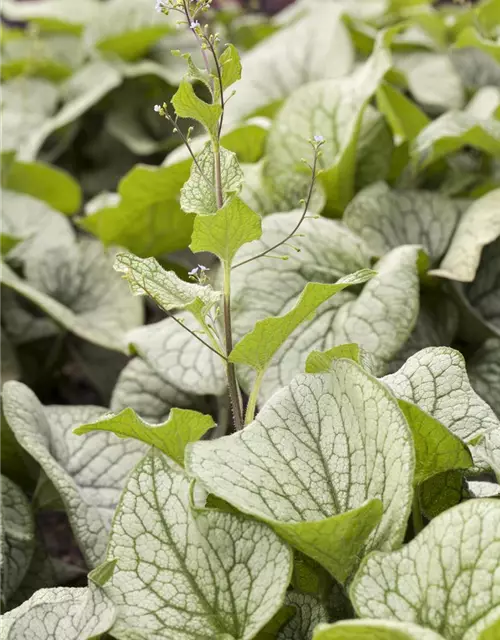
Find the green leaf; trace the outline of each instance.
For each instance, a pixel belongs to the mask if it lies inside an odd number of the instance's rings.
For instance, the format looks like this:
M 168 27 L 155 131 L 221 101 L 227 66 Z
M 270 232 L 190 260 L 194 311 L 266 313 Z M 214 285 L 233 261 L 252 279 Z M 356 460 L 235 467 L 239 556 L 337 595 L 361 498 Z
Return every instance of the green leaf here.
M 29 147 L 37 136 L 40 128 L 44 128 L 55 110 L 59 100 L 60 88 L 47 80 L 39 78 L 19 77 L 3 83 L 2 100 L 2 111 L 3 133 L 2 148 L 4 152 L 22 150 L 25 146 Z M 36 100 L 31 99 L 33 95 L 37 96 Z
M 402 245 L 421 245 L 432 260 L 439 259 L 445 252 L 458 220 L 460 210 L 458 205 L 450 199 L 438 193 L 423 190 L 393 191 L 384 182 L 379 182 L 366 188 L 355 196 L 346 209 L 343 218 L 346 225 L 361 237 L 375 254 L 381 256 L 391 250 Z
M 432 113 L 439 113 L 452 109 L 460 109 L 464 106 L 465 94 L 460 77 L 448 55 L 441 53 L 416 51 L 397 56 L 395 61 L 397 69 L 403 73 L 406 78 L 409 90 L 416 101 Z
M 481 88 L 476 92 L 467 105 L 465 111 L 470 114 L 479 118 L 491 118 L 499 115 L 500 99 L 500 88 L 488 86 Z
M 75 213 L 80 207 L 82 194 L 80 186 L 66 171 L 43 163 L 30 163 L 14 162 L 9 167 L 7 172 L 2 178 L 3 187 L 12 191 L 26 194 L 43 201 L 55 209 L 70 214 Z
M 255 640 L 275 640 L 280 629 L 294 614 L 294 610 L 292 606 L 284 605 L 266 625 L 259 632 L 255 637 Z
M 495 570 L 497 566 L 500 523 L 500 502 L 485 499 L 466 502 L 437 517 L 412 541 L 400 550 L 389 553 L 373 553 L 364 560 L 350 588 L 350 595 L 359 616 L 406 621 L 414 621 L 439 632 L 446 638 L 478 638 L 481 632 L 500 619 L 500 605 L 495 586 Z M 400 577 L 404 571 L 404 580 Z
M 122 82 L 121 75 L 115 66 L 102 60 L 95 60 L 87 63 L 82 67 L 68 80 L 57 94 L 54 100 L 62 97 L 64 104 L 53 117 L 44 117 L 41 123 L 32 125 L 31 134 L 20 146 L 19 159 L 28 163 L 35 160 L 48 137 L 55 132 L 73 122 L 99 102 Z M 25 114 L 22 113 L 22 125 L 26 127 Z M 22 110 L 26 111 L 31 107 L 31 103 Z M 24 90 L 30 95 L 29 88 L 25 86 Z
M 1 467 L 3 475 L 13 481 L 24 490 L 29 493 L 33 492 L 39 477 L 39 467 L 23 449 L 16 439 L 6 420 L 2 409 L 1 414 L 1 426 L 0 431 L 1 443 L 0 447 L 1 459 Z M 4 384 L 9 380 L 3 379 Z
M 478 32 L 472 25 L 463 29 L 458 35 L 453 45 L 456 48 L 467 48 L 471 47 L 480 49 L 498 62 L 500 62 L 500 45 L 496 40 L 485 37 Z
M 44 407 L 29 388 L 17 381 L 6 382 L 3 388 L 3 399 L 5 416 L 18 442 L 39 464 L 60 495 L 66 510 L 72 530 L 85 558 L 91 567 L 100 563 L 106 548 L 108 527 L 115 507 L 129 471 L 141 456 L 145 446 L 132 440 L 122 441 L 107 433 L 94 433 L 82 439 L 72 433 L 72 428 L 100 417 L 107 410 L 93 406 L 54 406 Z
M 335 294 L 350 286 L 363 284 L 375 275 L 373 271 L 365 269 L 340 279 L 336 284 L 307 283 L 295 306 L 287 313 L 279 317 L 272 317 L 257 322 L 253 330 L 240 340 L 231 353 L 229 358 L 231 362 L 243 364 L 250 366 L 259 372 L 264 371 L 278 350 L 294 331 L 324 303 Z
M 468 449 L 461 440 L 450 431 L 441 423 L 410 402 L 400 400 L 399 405 L 406 418 L 412 432 L 415 447 L 416 461 L 414 482 L 417 486 L 431 477 L 443 472 L 455 469 L 467 469 L 473 466 L 472 457 Z
M 238 250 L 245 244 L 259 239 L 262 233 L 260 216 L 256 213 L 241 200 L 236 197 L 230 200 L 212 216 L 196 216 L 190 248 L 194 253 L 208 251 L 218 256 L 226 265 L 230 266 Z
M 356 147 L 355 192 L 377 181 L 388 179 L 391 169 L 394 147 L 392 133 L 383 115 L 370 105 L 367 105 L 362 118 Z
M 116 558 L 105 562 L 94 569 L 89 573 L 89 580 L 94 584 L 101 587 L 105 585 L 111 578 L 113 574 L 116 567 L 117 562 Z
M 450 509 L 460 503 L 464 498 L 468 497 L 465 488 L 464 490 L 463 472 L 452 470 L 433 476 L 422 484 L 419 489 L 419 498 L 420 508 L 427 518 L 431 519 Z
M 46 252 L 30 256 L 25 266 L 26 280 L 21 279 L 5 264 L 2 269 L 2 283 L 36 305 L 62 327 L 80 337 L 104 348 L 119 351 L 126 351 L 126 332 L 142 323 L 143 313 L 141 302 L 129 295 L 126 285 L 112 271 L 113 255 L 106 254 L 98 242 L 83 237 L 78 243 L 68 247 L 64 245 Z
M 127 408 L 132 408 L 146 421 L 150 423 L 158 423 L 167 420 L 172 407 L 191 407 L 194 399 L 181 391 L 178 387 L 164 379 L 158 372 L 145 361 L 138 357 L 132 359 L 122 370 L 114 388 L 111 398 L 110 408 L 113 412 L 118 413 Z
M 156 13 L 150 3 L 145 0 L 112 0 L 101 7 L 87 26 L 85 37 L 86 44 L 89 49 L 97 49 L 102 53 L 111 57 L 118 56 L 125 60 L 135 60 L 145 55 L 154 44 L 166 35 L 173 32 L 174 27 L 163 15 Z
M 409 358 L 422 349 L 432 346 L 447 346 L 451 345 L 457 333 L 459 325 L 459 314 L 457 305 L 440 289 L 433 292 L 421 291 L 420 302 L 420 310 L 416 325 L 409 338 L 395 357 L 389 364 L 388 373 L 393 373 L 403 366 Z
M 133 438 L 154 446 L 182 466 L 184 462 L 184 451 L 187 443 L 198 441 L 207 431 L 215 426 L 211 417 L 194 411 L 172 408 L 168 420 L 162 424 L 152 425 L 145 422 L 131 409 L 125 409 L 119 414 L 77 427 L 73 432 L 78 435 L 96 431 L 108 431 L 117 435 L 121 438 Z
M 227 126 L 223 126 L 220 140 L 222 148 L 236 154 L 238 160 L 242 163 L 256 163 L 261 159 L 264 152 L 264 146 L 270 124 L 268 120 L 263 118 L 255 118 L 250 121 Z M 191 164 L 191 157 L 189 151 L 185 145 L 181 145 L 171 152 L 165 160 L 164 165 L 169 166 L 184 160 L 189 160 Z M 192 150 L 196 155 L 201 152 L 210 140 L 208 134 L 201 134 L 192 139 L 190 145 Z
M 194 216 L 185 214 L 179 205 L 179 191 L 189 176 L 189 162 L 182 162 L 166 167 L 153 167 L 145 165 L 136 165 L 119 183 L 117 200 L 103 206 L 98 200 L 91 207 L 87 205 L 86 217 L 78 222 L 79 226 L 98 237 L 105 246 L 118 245 L 141 257 L 157 256 L 187 248 L 191 237 Z
M 354 50 L 347 30 L 342 22 L 340 8 L 333 3 L 317 7 L 312 5 L 302 8 L 307 13 L 277 32 L 243 55 L 242 62 L 244 72 L 241 80 L 234 86 L 236 93 L 227 104 L 227 121 L 239 121 L 266 105 L 284 99 L 302 84 L 323 78 L 338 78 L 350 72 L 354 63 Z M 293 50 L 293 59 L 289 54 Z
M 392 129 L 395 139 L 395 141 L 398 146 L 406 141 L 412 141 L 420 132 L 423 128 L 429 124 L 430 120 L 427 116 L 418 106 L 392 85 L 384 82 L 377 88 L 376 92 L 377 106 L 379 110 L 387 119 Z
M 3 43 L 3 62 L 1 66 L 2 80 L 21 76 L 46 78 L 58 83 L 67 79 L 83 62 L 83 48 L 77 34 L 45 30 L 45 34 L 34 25 L 37 35 L 29 30 L 17 31 L 17 36 L 5 39 Z
M 500 429 L 497 428 L 486 432 L 484 436 L 478 444 L 472 448 L 472 450 L 475 461 L 482 461 L 487 463 L 489 469 L 491 469 L 496 476 L 498 482 L 500 483 Z
M 409 622 L 395 622 L 392 620 L 375 620 L 364 619 L 358 620 L 341 621 L 331 625 L 321 625 L 317 627 L 312 637 L 312 640 L 443 640 L 442 636 L 429 629 L 425 629 L 416 624 Z
M 382 380 L 398 399 L 413 403 L 441 423 L 454 434 L 466 443 L 490 429 L 498 429 L 499 422 L 490 407 L 473 391 L 467 376 L 464 358 L 459 352 L 447 347 L 430 347 L 420 351 L 411 357 L 400 370 L 391 375 L 385 376 Z
M 349 344 L 345 344 L 333 347 L 325 351 L 313 351 L 307 356 L 305 373 L 325 373 L 331 369 L 333 361 L 338 359 L 345 358 L 352 360 L 361 366 L 371 374 L 371 364 L 370 357 L 358 344 L 353 343 Z
M 473 282 L 478 268 L 483 248 L 500 236 L 500 218 L 497 213 L 500 205 L 500 189 L 496 189 L 474 202 L 467 210 L 462 217 L 453 238 L 450 246 L 439 268 L 430 273 L 443 277 L 464 282 Z
M 86 638 L 97 637 L 109 630 L 113 623 L 116 615 L 115 608 L 109 599 L 102 590 L 91 582 L 88 588 L 74 588 L 62 587 L 51 589 L 41 589 L 19 607 L 3 615 L 2 640 L 82 640 Z
M 171 101 L 177 116 L 183 118 L 187 118 L 195 120 L 201 123 L 205 128 L 214 141 L 217 136 L 219 121 L 222 111 L 221 105 L 217 103 L 209 104 L 200 99 L 195 93 L 193 87 L 190 82 L 186 80 L 182 80 L 177 91 Z
M 115 573 L 103 589 L 118 608 L 118 617 L 111 633 L 119 638 L 130 637 L 145 638 L 144 632 L 159 639 L 202 637 L 216 639 L 228 636 L 236 639 L 249 640 L 271 619 L 281 606 L 291 573 L 291 551 L 267 526 L 239 515 L 215 510 L 194 510 L 191 506 L 191 480 L 180 467 L 153 448 L 134 470 L 116 513 L 108 549 L 109 558 L 118 557 Z M 161 557 L 150 552 L 161 547 Z
M 487 327 L 490 333 L 500 337 L 500 237 L 498 239 L 486 246 L 482 252 L 481 261 L 474 282 L 463 285 L 463 290 L 468 302 L 483 325 Z
M 21 238 L 18 238 L 8 234 L 2 233 L 0 235 L 0 255 L 6 255 L 21 242 Z
M 500 420 L 500 339 L 496 339 L 492 338 L 484 343 L 482 346 L 467 363 L 467 370 L 470 382 L 473 388 L 480 397 L 488 403 L 499 418 Z
M 241 339 L 253 329 L 257 322 L 272 316 L 281 316 L 293 308 L 309 281 L 331 284 L 350 273 L 370 267 L 370 255 L 361 239 L 335 220 L 319 219 L 305 219 L 301 226 L 301 233 L 293 239 L 293 248 L 285 245 L 270 255 L 282 255 L 288 258 L 283 260 L 264 258 L 252 261 L 234 270 L 232 278 L 232 321 L 235 338 Z M 260 401 L 266 400 L 273 393 L 290 382 L 295 375 L 304 368 L 307 356 L 312 349 L 322 349 L 336 343 L 332 327 L 333 319 L 343 305 L 354 299 L 354 294 L 344 290 L 320 306 L 315 316 L 306 319 L 289 337 L 277 352 L 265 374 L 259 396 Z M 296 212 L 266 216 L 263 220 L 263 234 L 260 240 L 243 247 L 235 261 L 248 259 L 268 249 L 284 239 L 298 222 L 301 212 Z M 249 391 L 253 382 L 240 370 L 242 387 Z
M 497 86 L 500 79 L 500 65 L 490 56 L 482 50 L 476 48 L 452 49 L 450 51 L 450 57 L 464 84 L 467 88 L 476 90 L 476 89 L 487 86 Z
M 215 187 L 215 164 L 214 155 L 211 143 L 206 143 L 202 150 L 197 156 L 197 163 L 192 164 L 189 180 L 185 183 L 181 191 L 180 205 L 184 212 L 207 215 L 216 213 L 218 209 Z M 222 189 L 224 203 L 232 196 L 240 192 L 243 182 L 243 175 L 235 153 L 229 151 L 221 147 L 220 152 Z
M 1 479 L 1 494 L 2 498 L 1 509 L 2 516 L 1 521 L 1 534 L 2 544 L 0 564 L 2 580 L 2 600 L 4 605 L 20 585 L 30 564 L 34 549 L 34 520 L 30 504 L 23 491 L 13 482 L 2 474 Z
M 252 330 L 257 321 L 285 313 L 300 295 L 309 281 L 329 284 L 353 272 L 370 267 L 370 253 L 362 240 L 339 222 L 323 218 L 313 219 L 306 218 L 300 228 L 300 236 L 293 238 L 293 244 L 300 252 L 284 244 L 277 253 L 288 258 L 284 260 L 264 258 L 252 261 L 234 270 L 232 281 L 232 304 L 234 308 L 234 329 L 237 338 L 241 338 Z M 262 222 L 263 236 L 251 245 L 244 246 L 237 256 L 237 261 L 243 261 L 269 249 L 287 236 L 299 220 L 301 212 L 294 212 L 266 216 Z
M 329 619 L 329 614 L 325 605 L 316 596 L 309 594 L 301 593 L 297 591 L 287 591 L 285 603 L 295 611 L 295 615 L 290 619 L 278 633 L 277 640 L 301 640 L 312 637 L 313 631 L 318 624 L 325 622 Z
M 222 396 L 227 389 L 227 381 L 225 367 L 222 359 L 186 330 L 186 328 L 199 333 L 199 326 L 194 318 L 185 312 L 175 316 L 183 325 L 182 327 L 172 319 L 168 319 L 132 330 L 128 335 L 129 343 L 132 351 L 140 355 L 159 375 L 164 381 L 164 385 L 173 385 L 181 394 L 206 395 Z
M 467 483 L 467 490 L 471 497 L 476 498 L 489 498 L 500 497 L 500 484 L 496 484 L 492 482 L 484 481 L 478 481 L 468 480 Z
M 163 269 L 156 259 L 152 258 L 143 259 L 131 254 L 117 254 L 114 267 L 127 280 L 134 295 L 148 295 L 167 312 L 173 309 L 186 309 L 192 312 L 195 316 L 203 319 L 210 309 L 219 302 L 220 293 L 213 290 L 210 285 L 200 285 L 183 281 L 172 271 L 167 271 Z
M 47 253 L 64 245 L 71 247 L 74 243 L 75 235 L 69 220 L 43 202 L 28 195 L 18 193 L 8 190 L 2 191 L 3 233 L 20 240 L 9 253 L 9 260 L 17 260 L 24 263 L 28 256 L 33 260 L 38 254 L 42 257 Z
M 350 360 L 338 360 L 334 369 L 326 374 L 297 376 L 288 386 L 273 395 L 254 421 L 242 431 L 218 440 L 190 445 L 186 451 L 186 468 L 210 491 L 244 512 L 264 520 L 301 551 L 324 566 L 341 582 L 348 577 L 359 558 L 373 548 L 391 549 L 401 543 L 411 502 L 414 460 L 413 447 L 408 426 L 395 401 L 381 384 Z M 358 452 L 351 456 L 345 452 Z
M 228 44 L 219 58 L 219 65 L 221 66 L 222 86 L 224 91 L 236 82 L 241 79 L 242 67 L 238 51 L 234 45 Z M 216 81 L 215 86 L 219 89 L 218 84 Z M 216 99 L 217 97 L 217 91 L 216 93 Z
M 464 112 L 450 111 L 432 122 L 420 132 L 413 142 L 411 149 L 411 155 L 415 164 L 421 170 L 442 158 L 468 145 L 495 156 L 500 153 L 500 122 L 493 119 L 481 119 Z
M 80 0 L 77 5 L 73 6 L 71 11 L 59 0 L 46 0 L 40 1 L 35 4 L 23 4 L 19 3 L 14 0 L 4 0 L 2 11 L 7 19 L 16 22 L 28 22 L 38 25 L 42 30 L 45 28 L 54 29 L 75 33 L 79 33 L 84 25 L 90 21 L 99 9 L 99 4 L 94 0 Z
M 356 147 L 362 119 L 367 103 L 391 65 L 390 56 L 385 46 L 386 35 L 383 31 L 377 47 L 371 58 L 353 74 L 345 79 L 320 81 L 305 85 L 294 92 L 285 103 L 271 126 L 267 143 L 267 173 L 273 191 L 277 192 L 289 208 L 296 206 L 299 199 L 305 195 L 310 177 L 303 169 L 301 158 L 306 159 L 311 164 L 314 152 L 308 140 L 316 134 L 322 135 L 326 141 L 322 148 L 322 155 L 319 161 L 319 179 L 326 193 L 328 215 L 339 214 L 353 197 L 356 159 Z
M 420 250 L 418 246 L 405 245 L 391 251 L 375 265 L 376 276 L 368 282 L 357 299 L 343 306 L 333 321 L 332 330 L 336 344 L 355 342 L 372 354 L 376 371 L 383 371 L 389 362 L 404 344 L 410 335 L 417 320 L 419 309 L 419 284 L 417 262 Z

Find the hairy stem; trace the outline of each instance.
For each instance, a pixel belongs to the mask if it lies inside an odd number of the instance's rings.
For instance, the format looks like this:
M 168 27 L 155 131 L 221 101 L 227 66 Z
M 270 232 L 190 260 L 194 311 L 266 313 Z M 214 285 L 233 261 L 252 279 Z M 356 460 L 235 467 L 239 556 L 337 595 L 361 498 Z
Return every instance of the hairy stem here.
M 249 424 L 254 420 L 257 402 L 258 396 L 262 382 L 264 376 L 265 370 L 258 371 L 258 373 L 251 392 L 247 406 L 245 416 L 245 425 Z
M 236 430 L 240 430 L 243 426 L 242 409 L 240 399 L 240 394 L 236 378 L 235 367 L 233 363 L 229 362 L 229 355 L 233 349 L 230 296 L 231 296 L 231 288 L 230 284 L 231 272 L 230 265 L 224 262 L 224 323 L 225 341 L 227 364 L 227 370 L 228 386 L 233 412 L 234 422 Z

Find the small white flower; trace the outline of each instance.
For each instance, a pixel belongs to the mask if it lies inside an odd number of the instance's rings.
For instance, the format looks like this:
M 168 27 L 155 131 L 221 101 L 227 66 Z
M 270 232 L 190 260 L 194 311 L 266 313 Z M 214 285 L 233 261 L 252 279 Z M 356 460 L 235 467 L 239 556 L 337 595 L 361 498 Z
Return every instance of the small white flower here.
M 325 141 L 324 137 L 321 135 L 314 135 L 314 140 L 316 143 L 320 143 Z
M 156 0 L 155 11 L 159 13 L 161 13 L 166 7 L 164 0 Z
M 193 277 L 197 275 L 198 271 L 198 267 L 194 267 L 190 272 L 189 270 L 188 275 Z
M 199 21 L 195 20 L 196 21 L 192 21 L 190 25 L 190 28 L 194 30 L 195 29 L 200 26 L 200 25 Z
M 205 272 L 211 270 L 203 265 L 198 265 L 198 267 L 201 272 Z
M 157 113 L 159 113 L 161 110 L 161 106 L 158 104 L 157 103 L 154 107 L 154 111 Z

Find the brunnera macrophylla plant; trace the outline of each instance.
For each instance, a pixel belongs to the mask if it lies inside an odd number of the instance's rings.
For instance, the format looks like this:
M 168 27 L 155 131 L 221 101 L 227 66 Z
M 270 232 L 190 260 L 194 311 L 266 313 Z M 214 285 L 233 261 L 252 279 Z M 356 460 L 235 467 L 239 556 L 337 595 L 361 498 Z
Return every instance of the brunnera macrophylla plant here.
M 209 1 L 157 0 L 157 13 L 177 15 L 179 26 L 189 32 L 201 55 L 173 52 L 185 59 L 187 71 L 172 99 L 153 108 L 182 138 L 192 163 L 187 174 L 177 166 L 181 209 L 193 219 L 190 248 L 200 262 L 184 279 L 149 256 L 120 251 L 94 261 L 103 271 L 100 307 L 91 310 L 91 293 L 77 314 L 8 268 L 3 277 L 6 286 L 39 306 L 77 336 L 119 350 L 119 331 L 135 326 L 126 337 L 136 356 L 125 368 L 110 407 L 42 405 L 28 386 L 14 380 L 4 384 L 3 405 L 11 447 L 38 478 L 33 500 L 40 507 L 54 503 L 64 509 L 89 571 L 87 586 L 28 590 L 35 575 L 59 585 L 63 571 L 52 563 L 37 540 L 34 513 L 23 489 L 7 477 L 2 484 L 2 595 L 4 607 L 0 639 L 83 640 L 108 637 L 124 640 L 210 639 L 219 640 L 314 640 L 376 638 L 391 640 L 494 640 L 500 633 L 500 422 L 487 395 L 499 347 L 491 336 L 467 370 L 463 354 L 448 346 L 456 331 L 456 303 L 449 294 L 434 307 L 440 279 L 453 282 L 454 294 L 481 326 L 498 332 L 498 189 L 491 189 L 471 203 L 419 188 L 393 189 L 380 180 L 356 189 L 354 142 L 373 98 L 399 137 L 399 157 L 410 161 L 404 181 L 464 143 L 494 146 L 497 120 L 465 114 L 445 114 L 428 125 L 422 112 L 388 82 L 394 63 L 391 51 L 402 25 L 380 30 L 368 59 L 346 79 L 308 83 L 291 94 L 273 120 L 266 177 L 282 203 L 301 197 L 300 209 L 262 216 L 245 197 L 245 175 L 235 152 L 223 147 L 224 122 L 243 71 L 238 52 L 204 24 Z M 110 258 L 135 295 L 149 297 L 168 315 L 155 325 L 139 326 L 137 298 L 126 297 L 111 276 Z M 217 397 L 217 406 L 193 406 L 190 395 Z M 198 122 L 207 135 L 198 140 L 183 120 Z M 84 261 L 93 241 L 73 239 Z M 329 218 L 342 211 L 343 222 Z

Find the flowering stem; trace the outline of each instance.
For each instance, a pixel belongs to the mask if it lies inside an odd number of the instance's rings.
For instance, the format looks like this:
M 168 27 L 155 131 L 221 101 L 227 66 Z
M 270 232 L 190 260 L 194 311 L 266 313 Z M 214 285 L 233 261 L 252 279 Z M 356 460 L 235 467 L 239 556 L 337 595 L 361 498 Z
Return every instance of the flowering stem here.
M 318 157 L 318 146 L 315 149 L 313 164 L 311 168 L 312 172 L 312 177 L 307 197 L 304 203 L 302 214 L 298 222 L 292 231 L 283 239 L 274 245 L 262 252 L 256 255 L 234 265 L 233 269 L 237 268 L 255 260 L 265 256 L 276 249 L 285 244 L 295 235 L 302 224 L 306 216 L 310 203 L 316 179 L 316 173 Z
M 209 349 L 225 360 L 227 360 L 226 356 L 220 351 L 216 345 L 212 346 L 207 342 L 200 337 L 197 333 L 189 328 L 174 315 L 172 314 L 166 314 L 171 318 L 199 341 Z
M 230 305 L 231 287 L 230 283 L 231 273 L 230 263 L 224 262 L 224 321 L 225 341 L 227 365 L 227 372 L 229 393 L 233 411 L 234 422 L 236 430 L 242 429 L 243 425 L 242 410 L 238 385 L 236 378 L 235 367 L 233 363 L 229 362 L 228 358 L 233 348 L 232 335 L 231 309 Z
M 245 425 L 247 425 L 253 421 L 255 414 L 258 396 L 262 382 L 265 370 L 258 371 L 249 399 L 246 410 L 245 417 Z

